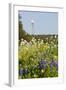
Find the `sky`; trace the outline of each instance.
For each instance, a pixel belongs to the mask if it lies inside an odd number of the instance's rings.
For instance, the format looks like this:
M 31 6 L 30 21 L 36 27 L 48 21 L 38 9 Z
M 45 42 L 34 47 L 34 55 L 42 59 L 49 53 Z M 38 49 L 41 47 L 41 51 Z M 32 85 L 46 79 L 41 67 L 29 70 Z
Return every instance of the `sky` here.
M 23 25 L 24 30 L 28 33 L 31 34 L 43 35 L 44 34 L 58 34 L 58 13 L 56 12 L 45 12 L 31 11 L 20 11 L 17 13 L 21 16 L 21 20 Z M 33 25 L 32 23 L 33 21 Z

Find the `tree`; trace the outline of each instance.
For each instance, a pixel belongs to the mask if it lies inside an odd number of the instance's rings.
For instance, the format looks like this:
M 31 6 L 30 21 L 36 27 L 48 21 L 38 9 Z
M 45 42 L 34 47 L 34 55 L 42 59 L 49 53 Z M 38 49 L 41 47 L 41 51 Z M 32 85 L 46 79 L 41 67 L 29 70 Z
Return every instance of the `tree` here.
M 22 38 L 28 41 L 29 42 L 32 38 L 33 37 L 26 32 L 25 31 L 23 27 L 22 20 L 21 21 L 21 16 L 19 14 L 19 24 L 18 22 L 19 26 L 19 45 L 20 43 Z
M 21 20 L 21 16 L 19 14 L 19 38 L 20 42 L 22 37 L 23 38 L 25 34 L 25 32 L 23 28 L 23 25 Z

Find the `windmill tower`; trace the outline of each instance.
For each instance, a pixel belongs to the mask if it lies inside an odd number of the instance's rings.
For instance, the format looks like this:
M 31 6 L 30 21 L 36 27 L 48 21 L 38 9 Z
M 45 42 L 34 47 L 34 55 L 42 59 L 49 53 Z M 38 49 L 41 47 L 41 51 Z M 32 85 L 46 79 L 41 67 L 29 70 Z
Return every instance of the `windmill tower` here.
M 35 24 L 34 20 L 31 20 L 31 25 L 32 35 L 35 35 Z

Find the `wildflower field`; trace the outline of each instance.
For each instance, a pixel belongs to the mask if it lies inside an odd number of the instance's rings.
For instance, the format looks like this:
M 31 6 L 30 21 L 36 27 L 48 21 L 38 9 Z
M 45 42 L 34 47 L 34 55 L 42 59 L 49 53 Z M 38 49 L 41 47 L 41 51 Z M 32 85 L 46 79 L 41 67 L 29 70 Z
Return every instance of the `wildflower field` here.
M 18 66 L 19 72 L 19 79 L 23 79 L 34 78 L 45 78 L 54 77 L 58 77 L 58 39 L 57 35 L 52 36 L 52 34 L 48 39 L 48 37 L 44 39 L 39 39 L 41 38 L 35 39 L 37 38 L 33 37 L 32 38 L 29 42 L 26 40 L 22 38 L 18 49 L 19 49 L 18 52 L 18 56 L 19 60 L 18 58 L 19 62 L 18 60 L 19 64 Z

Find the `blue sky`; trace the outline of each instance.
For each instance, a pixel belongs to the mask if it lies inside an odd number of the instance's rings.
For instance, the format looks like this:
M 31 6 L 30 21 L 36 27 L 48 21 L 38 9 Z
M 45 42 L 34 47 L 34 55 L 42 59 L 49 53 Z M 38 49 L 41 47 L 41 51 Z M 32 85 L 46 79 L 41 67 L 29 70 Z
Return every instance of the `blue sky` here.
M 24 30 L 28 33 L 30 34 L 34 33 L 35 34 L 43 34 L 41 35 L 46 34 L 58 34 L 58 13 L 56 12 L 42 12 L 28 11 L 19 11 L 19 15 L 21 16 L 21 20 L 23 25 Z M 34 22 L 34 29 L 32 29 L 32 24 L 31 23 L 32 19 Z M 33 30 L 34 30 L 34 31 L 33 32 Z

